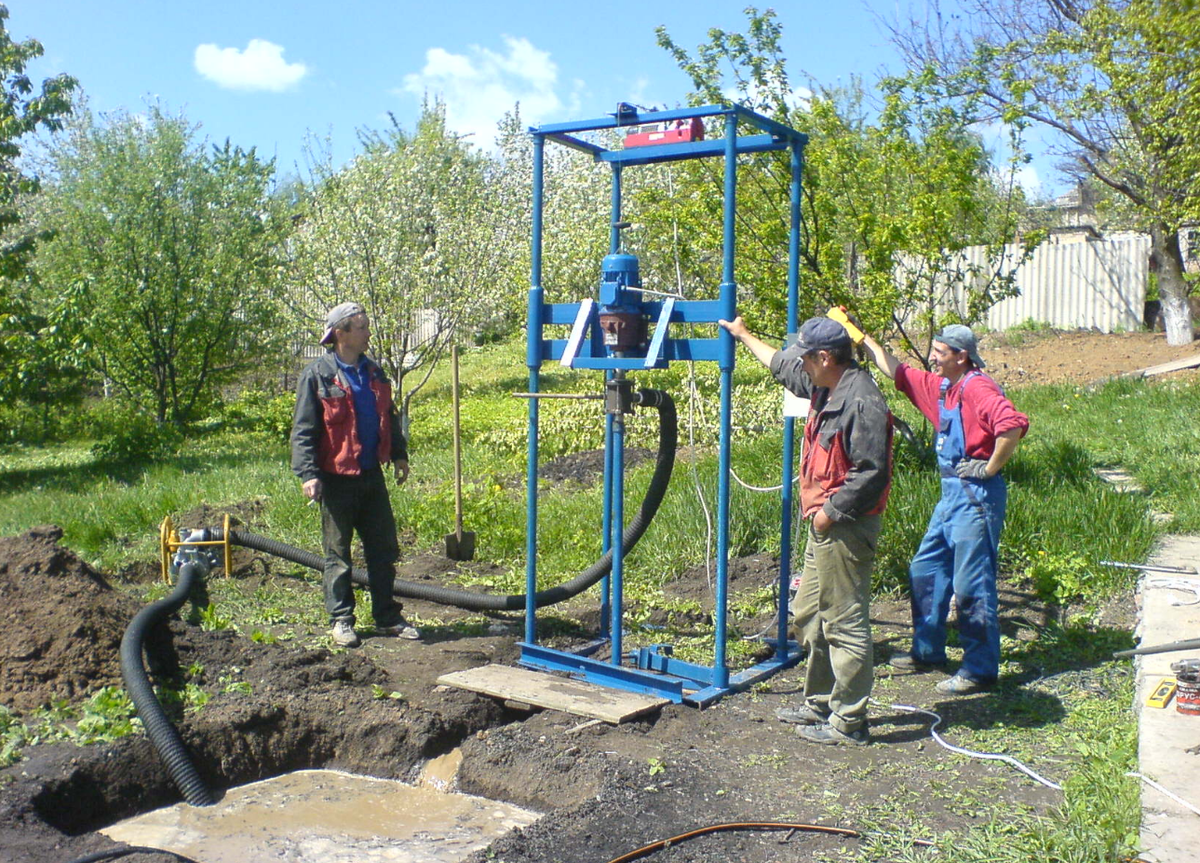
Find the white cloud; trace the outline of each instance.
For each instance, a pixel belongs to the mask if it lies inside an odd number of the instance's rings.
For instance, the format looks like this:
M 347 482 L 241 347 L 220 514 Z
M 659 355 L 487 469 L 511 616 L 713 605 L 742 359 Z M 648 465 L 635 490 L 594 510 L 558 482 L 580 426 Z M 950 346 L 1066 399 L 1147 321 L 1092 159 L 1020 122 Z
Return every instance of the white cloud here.
M 204 77 L 225 88 L 251 91 L 260 90 L 281 92 L 297 84 L 309 71 L 304 63 L 286 63 L 283 58 L 283 47 L 262 39 L 251 39 L 244 50 L 233 48 L 222 48 L 210 43 L 200 45 L 195 49 L 194 62 L 196 70 Z
M 1024 189 L 1026 193 L 1034 197 L 1039 197 L 1044 193 L 1043 184 L 1036 168 L 1031 164 L 1027 164 L 1021 166 L 1016 169 L 1014 177 L 1016 183 Z
M 559 70 L 548 52 L 539 49 L 526 39 L 503 36 L 506 52 L 500 53 L 478 46 L 469 46 L 467 54 L 454 54 L 440 47 L 427 49 L 424 66 L 420 72 L 405 75 L 402 89 L 397 91 L 421 98 L 428 94 L 445 102 L 448 126 L 461 134 L 471 134 L 474 143 L 485 149 L 493 147 L 497 122 L 519 102 L 523 122 L 534 124 L 548 120 L 562 119 L 573 105 L 565 104 L 556 91 Z M 573 86 L 576 94 L 583 88 L 582 82 L 576 81 Z

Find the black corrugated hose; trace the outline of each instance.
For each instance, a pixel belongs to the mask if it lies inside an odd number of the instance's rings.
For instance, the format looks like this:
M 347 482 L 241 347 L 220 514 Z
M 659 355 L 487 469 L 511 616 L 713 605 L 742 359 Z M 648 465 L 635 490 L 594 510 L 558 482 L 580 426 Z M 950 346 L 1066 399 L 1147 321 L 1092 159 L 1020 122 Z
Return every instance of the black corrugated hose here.
M 97 863 L 101 861 L 116 859 L 120 857 L 136 854 L 153 854 L 169 856 L 182 863 L 198 863 L 193 859 L 172 851 L 146 846 L 127 846 L 125 847 L 96 852 L 75 858 L 67 863 Z
M 170 595 L 147 606 L 137 613 L 125 631 L 120 648 L 120 663 L 123 680 L 149 738 L 166 764 L 171 777 L 190 805 L 207 806 L 215 802 L 213 795 L 198 774 L 176 729 L 168 719 L 157 699 L 143 665 L 142 652 L 144 637 L 152 626 L 180 608 L 187 599 L 196 578 L 203 577 L 206 571 L 203 563 L 188 560 L 179 567 L 176 587 Z
M 659 441 L 654 472 L 639 511 L 623 532 L 623 551 L 628 552 L 641 538 L 657 511 L 666 492 L 673 469 L 678 432 L 675 403 L 668 393 L 658 390 L 642 390 L 635 395 L 635 402 L 642 407 L 653 407 L 659 412 Z M 496 610 L 524 610 L 526 595 L 490 595 L 421 584 L 396 578 L 393 589 L 397 595 L 475 611 Z M 317 571 L 323 571 L 324 559 L 319 555 L 245 531 L 231 529 L 229 538 L 231 543 L 274 555 Z M 583 592 L 610 573 L 613 554 L 609 551 L 581 574 L 565 583 L 536 593 L 535 604 L 539 608 L 562 602 Z M 366 569 L 355 568 L 352 575 L 353 581 L 364 586 L 368 585 Z M 212 539 L 223 540 L 223 528 L 209 529 Z

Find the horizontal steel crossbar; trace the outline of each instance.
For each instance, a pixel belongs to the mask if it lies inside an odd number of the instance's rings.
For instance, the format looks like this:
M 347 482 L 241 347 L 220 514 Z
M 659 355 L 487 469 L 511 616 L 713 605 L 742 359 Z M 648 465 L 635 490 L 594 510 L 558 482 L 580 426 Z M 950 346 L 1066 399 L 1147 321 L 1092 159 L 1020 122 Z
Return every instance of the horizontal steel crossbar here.
M 684 681 L 623 666 L 618 666 L 585 657 L 520 641 L 518 645 L 521 652 L 519 664 L 530 669 L 565 672 L 573 676 L 594 684 L 660 697 L 679 704 L 684 700 Z

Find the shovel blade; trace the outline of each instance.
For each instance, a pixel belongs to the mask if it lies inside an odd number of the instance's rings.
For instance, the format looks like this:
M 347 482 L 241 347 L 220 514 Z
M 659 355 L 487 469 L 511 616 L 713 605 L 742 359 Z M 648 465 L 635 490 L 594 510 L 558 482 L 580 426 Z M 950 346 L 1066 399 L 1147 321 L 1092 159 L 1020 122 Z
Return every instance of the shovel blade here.
M 447 559 L 459 561 L 468 561 L 474 559 L 475 545 L 475 532 L 463 531 L 460 535 L 456 533 L 447 534 L 444 539 Z

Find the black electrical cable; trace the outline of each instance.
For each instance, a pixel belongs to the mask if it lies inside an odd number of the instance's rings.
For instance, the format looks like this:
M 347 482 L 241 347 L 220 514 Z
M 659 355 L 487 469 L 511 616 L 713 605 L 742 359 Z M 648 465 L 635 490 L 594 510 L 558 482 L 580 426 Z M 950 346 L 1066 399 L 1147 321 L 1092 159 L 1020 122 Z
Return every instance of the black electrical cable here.
M 137 613 L 126 629 L 120 647 L 120 665 L 123 680 L 149 738 L 164 761 L 172 779 L 190 805 L 211 806 L 216 800 L 199 775 L 177 731 L 166 715 L 158 701 L 144 667 L 142 657 L 143 640 L 151 627 L 181 607 L 187 599 L 196 579 L 204 574 L 202 564 L 188 560 L 179 569 L 175 588 L 169 596 L 147 606 Z
M 182 863 L 198 863 L 198 861 L 173 851 L 145 846 L 127 846 L 122 848 L 110 849 L 103 851 L 95 852 L 75 858 L 67 863 L 96 863 L 100 861 L 115 859 L 137 853 L 167 855 Z
M 643 858 L 656 851 L 661 850 L 683 841 L 716 832 L 735 830 L 781 830 L 817 832 L 855 838 L 862 838 L 863 834 L 853 829 L 800 823 L 780 822 L 733 822 L 705 826 L 667 839 L 659 840 L 613 859 L 608 863 L 626 863 Z M 934 847 L 934 843 L 927 840 L 914 839 L 912 844 L 923 847 Z
M 622 547 L 626 553 L 633 548 L 650 524 L 665 495 L 673 469 L 678 436 L 677 414 L 674 401 L 668 393 L 658 390 L 642 390 L 635 395 L 635 402 L 642 407 L 653 407 L 659 412 L 659 441 L 654 472 L 639 511 L 623 532 Z M 395 579 L 393 591 L 396 595 L 477 611 L 500 610 L 524 610 L 526 595 L 488 595 Z M 324 558 L 314 553 L 245 531 L 230 529 L 230 543 L 271 554 L 318 571 L 324 569 Z M 597 583 L 611 571 L 613 554 L 609 551 L 582 573 L 565 583 L 535 594 L 535 606 L 541 608 L 570 599 Z M 366 569 L 355 568 L 352 573 L 353 582 L 365 586 L 369 584 Z M 212 528 L 209 532 L 213 540 L 224 539 L 222 528 Z

